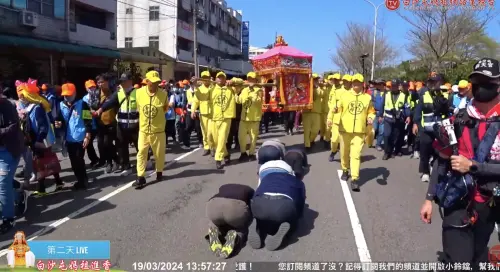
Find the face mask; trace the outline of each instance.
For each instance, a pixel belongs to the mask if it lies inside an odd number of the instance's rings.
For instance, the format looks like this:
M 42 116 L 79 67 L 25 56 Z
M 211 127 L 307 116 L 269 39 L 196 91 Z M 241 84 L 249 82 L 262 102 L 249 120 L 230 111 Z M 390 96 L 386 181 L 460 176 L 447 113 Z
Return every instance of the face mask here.
M 498 92 L 499 84 L 493 83 L 484 83 L 480 84 L 473 84 L 472 87 L 472 92 L 474 99 L 478 101 L 479 102 L 487 102 L 491 101 L 497 97 L 499 93 Z
M 74 95 L 72 96 L 64 96 L 64 100 L 69 103 L 71 103 L 75 100 L 75 96 Z

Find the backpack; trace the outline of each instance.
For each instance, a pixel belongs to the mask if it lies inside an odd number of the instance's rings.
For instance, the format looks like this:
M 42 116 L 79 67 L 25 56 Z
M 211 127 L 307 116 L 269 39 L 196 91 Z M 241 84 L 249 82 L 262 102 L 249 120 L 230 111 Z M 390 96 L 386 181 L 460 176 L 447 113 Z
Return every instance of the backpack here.
M 443 176 L 436 186 L 436 203 L 442 208 L 451 208 L 471 194 L 476 186 L 476 180 L 469 174 L 461 174 L 454 171 L 449 171 L 446 176 Z M 470 137 L 473 142 L 473 146 L 478 146 L 474 150 L 474 156 L 473 160 L 479 163 L 482 163 L 486 161 L 500 129 L 500 121 L 497 116 L 485 121 L 489 123 L 489 124 L 483 139 L 478 143 L 474 143 L 474 138 Z M 454 123 L 455 129 L 455 133 L 458 140 L 461 136 L 466 125 L 472 135 L 477 133 L 476 125 L 480 122 L 469 117 L 465 109 L 461 109 L 458 113 Z

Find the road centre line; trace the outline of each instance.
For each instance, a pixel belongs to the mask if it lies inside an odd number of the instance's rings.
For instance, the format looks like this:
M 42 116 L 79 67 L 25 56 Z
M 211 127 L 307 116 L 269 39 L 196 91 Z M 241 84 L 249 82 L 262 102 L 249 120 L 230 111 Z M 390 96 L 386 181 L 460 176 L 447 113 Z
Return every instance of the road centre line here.
M 371 263 L 372 261 L 371 257 L 365 238 L 362 228 L 355 206 L 350 190 L 349 186 L 347 182 L 341 179 L 342 174 L 342 170 L 338 170 L 338 178 L 340 182 L 345 202 L 347 207 L 347 211 L 350 219 L 354 237 L 359 256 L 360 262 L 365 263 Z M 363 269 L 363 271 L 370 271 L 372 270 L 367 270 Z
M 55 229 L 61 225 L 96 206 L 101 203 L 122 192 L 132 187 L 133 181 L 124 185 L 102 197 L 83 207 L 70 214 L 67 216 L 56 221 L 36 232 L 31 235 L 26 241 L 32 241 L 43 235 L 53 229 Z M 199 147 L 178 157 L 166 164 L 165 168 L 166 167 L 170 166 L 192 154 L 199 150 Z M 1 243 L 0 244 L 0 248 L 8 247 L 13 241 L 6 241 Z M 7 253 L 8 249 L 4 249 L 0 251 L 0 257 L 5 256 Z

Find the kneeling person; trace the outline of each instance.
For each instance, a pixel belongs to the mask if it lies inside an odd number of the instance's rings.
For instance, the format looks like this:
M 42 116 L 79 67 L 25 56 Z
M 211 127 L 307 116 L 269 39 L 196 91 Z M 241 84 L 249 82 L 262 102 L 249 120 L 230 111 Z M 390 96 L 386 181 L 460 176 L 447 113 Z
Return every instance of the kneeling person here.
M 303 180 L 304 177 L 308 170 L 309 165 L 308 163 L 306 151 L 297 149 L 292 149 L 288 151 L 287 151 L 284 157 L 284 161 L 289 165 L 290 165 L 295 175 L 299 180 Z
M 279 139 L 273 139 L 265 141 L 259 149 L 257 155 L 258 164 L 261 165 L 269 161 L 276 160 L 281 160 L 284 158 L 285 152 L 285 144 L 280 141 Z
M 250 227 L 248 239 L 249 243 L 254 249 L 258 249 L 262 247 L 262 240 L 265 240 L 265 245 L 267 249 L 272 251 L 277 249 L 281 246 L 284 239 L 297 225 L 299 219 L 302 215 L 305 203 L 305 186 L 303 182 L 294 176 L 292 168 L 285 161 L 270 161 L 261 166 L 259 173 L 259 184 L 257 189 L 251 202 L 251 206 L 254 219 Z
M 208 235 L 206 237 L 209 241 L 211 250 L 219 257 L 228 258 L 233 252 L 235 247 L 243 241 L 244 234 L 252 219 L 251 212 L 249 206 L 250 201 L 255 191 L 249 186 L 238 184 L 226 184 L 219 187 L 219 192 L 210 199 L 207 203 L 206 210 L 207 216 L 211 222 Z M 220 242 L 224 240 L 224 245 Z

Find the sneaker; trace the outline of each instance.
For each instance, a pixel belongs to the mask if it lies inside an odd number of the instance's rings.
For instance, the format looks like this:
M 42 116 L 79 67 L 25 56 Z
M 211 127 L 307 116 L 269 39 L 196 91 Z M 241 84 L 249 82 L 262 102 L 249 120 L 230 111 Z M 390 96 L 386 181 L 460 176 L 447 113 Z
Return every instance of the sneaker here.
M 220 251 L 220 257 L 224 258 L 228 258 L 233 252 L 235 248 L 238 236 L 235 230 L 229 230 L 225 237 L 225 243 Z
M 341 180 L 346 181 L 349 179 L 349 172 L 348 170 L 344 170 L 341 176 Z
M 256 161 L 257 159 L 256 155 L 254 153 L 253 155 L 249 155 L 248 159 L 249 157 L 249 161 Z
M 378 151 L 383 151 L 382 147 L 381 146 L 377 146 L 376 149 Z
M 278 230 L 275 235 L 270 235 L 266 237 L 265 242 L 265 246 L 267 250 L 272 251 L 277 250 L 282 244 L 284 239 L 288 233 L 290 229 L 290 225 L 288 222 L 284 222 L 279 226 Z
M 219 229 L 215 227 L 210 227 L 208 231 L 208 236 L 210 248 L 211 251 L 214 252 L 217 257 L 219 257 L 221 252 L 222 246 L 222 244 L 219 239 L 220 233 Z
M 223 166 L 221 161 L 216 161 L 216 169 L 219 169 L 217 170 L 223 169 Z
M 414 151 L 413 156 L 414 159 L 420 159 L 420 155 L 419 151 Z
M 138 177 L 138 179 L 131 185 L 134 187 L 139 188 L 145 185 L 146 183 L 146 179 L 143 177 Z
M 2 224 L 0 226 L 0 234 L 4 234 L 8 232 L 12 229 L 14 228 L 15 224 L 15 220 L 13 219 L 3 219 Z
M 106 165 L 105 172 L 105 173 L 109 174 L 113 172 L 113 165 L 109 163 Z
M 119 166 L 117 163 L 113 164 L 112 167 L 111 171 L 113 171 L 110 173 L 114 173 L 118 172 L 120 167 Z
M 210 155 L 210 150 L 204 150 L 204 153 L 203 151 L 202 156 L 206 156 Z
M 430 178 L 429 174 L 423 174 L 421 177 L 421 181 L 424 182 L 429 182 Z
M 60 191 L 64 189 L 64 183 L 59 183 L 61 184 L 56 184 L 55 192 L 56 191 Z
M 187 146 L 183 145 L 182 144 L 181 149 L 186 150 L 190 150 L 191 148 Z
M 92 162 L 88 164 L 86 168 L 88 169 L 92 169 L 99 164 L 98 160 L 97 162 Z
M 385 153 L 382 158 L 382 160 L 387 160 L 390 158 L 390 154 L 389 156 L 387 153 Z
M 120 167 L 119 171 L 118 172 L 120 176 L 126 176 L 132 173 L 132 169 L 130 165 L 126 166 L 124 166 Z
M 351 190 L 354 192 L 359 192 L 360 190 L 360 188 L 357 180 L 352 180 L 351 185 Z
M 258 249 L 262 248 L 262 238 L 260 232 L 258 228 L 258 224 L 257 219 L 254 218 L 249 228 L 248 237 L 248 242 L 253 249 Z
M 248 161 L 249 157 L 247 153 L 245 152 L 246 153 L 241 153 L 241 154 L 238 160 L 239 162 L 243 162 Z
M 331 152 L 328 159 L 329 162 L 333 162 L 335 158 L 336 152 Z
M 36 174 L 34 173 L 32 173 L 30 179 L 29 180 L 30 184 L 31 182 L 35 182 L 37 179 Z
M 82 190 L 86 190 L 87 188 L 87 183 L 77 181 L 74 185 L 73 184 L 72 190 L 77 191 Z
M 106 164 L 103 162 L 99 162 L 93 166 L 92 169 L 92 170 L 96 170 L 101 168 L 105 166 Z

